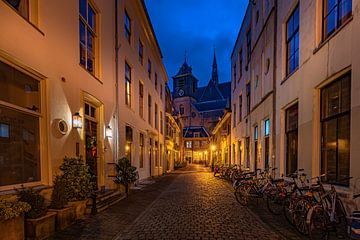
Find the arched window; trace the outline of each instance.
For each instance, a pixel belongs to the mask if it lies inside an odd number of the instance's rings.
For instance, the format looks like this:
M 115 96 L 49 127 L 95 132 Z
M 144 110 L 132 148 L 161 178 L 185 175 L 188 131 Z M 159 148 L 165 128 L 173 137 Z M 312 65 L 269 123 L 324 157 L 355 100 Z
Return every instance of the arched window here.
M 180 114 L 183 115 L 184 113 L 184 107 L 185 106 L 181 105 L 179 107 Z

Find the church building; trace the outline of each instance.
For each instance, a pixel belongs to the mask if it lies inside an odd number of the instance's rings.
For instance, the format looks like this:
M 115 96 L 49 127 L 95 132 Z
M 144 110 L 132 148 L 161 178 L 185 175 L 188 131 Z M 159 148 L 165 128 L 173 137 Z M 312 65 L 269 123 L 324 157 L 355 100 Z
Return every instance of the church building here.
M 181 115 L 184 126 L 183 130 L 184 150 L 184 158 L 190 162 L 204 163 L 205 161 L 209 161 L 209 148 L 211 133 L 214 128 L 224 114 L 231 106 L 230 102 L 231 96 L 231 82 L 227 82 L 219 83 L 216 55 L 214 51 L 214 55 L 212 67 L 212 76 L 206 87 L 198 87 L 198 79 L 193 75 L 191 66 L 187 64 L 186 59 L 176 75 L 173 78 L 173 96 L 175 108 Z

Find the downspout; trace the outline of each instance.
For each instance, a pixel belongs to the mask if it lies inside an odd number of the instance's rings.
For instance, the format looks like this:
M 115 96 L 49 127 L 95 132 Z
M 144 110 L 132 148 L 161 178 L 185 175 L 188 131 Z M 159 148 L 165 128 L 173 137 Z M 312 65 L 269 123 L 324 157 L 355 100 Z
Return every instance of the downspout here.
M 273 59 L 274 63 L 273 70 L 273 114 L 272 135 L 272 166 L 276 168 L 276 118 L 277 120 L 276 113 L 276 85 L 277 83 L 276 78 L 277 58 L 277 21 L 278 1 L 276 0 L 274 2 L 274 54 Z
M 118 70 L 119 56 L 119 46 L 118 39 L 119 41 L 118 32 L 118 0 L 115 0 L 115 93 L 116 97 L 115 102 L 115 116 L 114 114 L 115 120 L 115 141 L 114 146 L 115 144 L 114 158 L 115 162 L 117 162 L 119 157 L 119 152 L 118 154 L 119 148 L 119 99 L 118 78 L 118 74 L 119 68 Z

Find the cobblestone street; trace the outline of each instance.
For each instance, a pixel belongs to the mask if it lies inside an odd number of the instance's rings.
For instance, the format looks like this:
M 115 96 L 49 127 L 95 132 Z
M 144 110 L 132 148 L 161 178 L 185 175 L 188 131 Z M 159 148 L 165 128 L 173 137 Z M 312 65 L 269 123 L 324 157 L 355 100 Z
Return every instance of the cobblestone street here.
M 199 166 L 192 166 L 158 179 L 152 184 L 140 189 L 134 190 L 128 198 L 104 212 L 76 223 L 69 229 L 56 235 L 54 239 L 288 239 L 285 235 L 277 230 L 264 224 L 253 212 L 241 206 L 236 202 L 231 189 L 227 183 L 215 177 L 205 169 Z

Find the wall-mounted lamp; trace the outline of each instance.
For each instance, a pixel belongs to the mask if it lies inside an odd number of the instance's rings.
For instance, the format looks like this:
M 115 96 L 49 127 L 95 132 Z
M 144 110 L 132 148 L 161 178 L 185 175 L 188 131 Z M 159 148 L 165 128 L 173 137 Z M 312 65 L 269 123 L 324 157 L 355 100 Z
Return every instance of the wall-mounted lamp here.
M 125 149 L 127 153 L 130 149 L 130 146 L 128 145 L 127 146 L 126 144 Z
M 80 112 L 76 112 L 73 116 L 72 121 L 73 128 L 79 128 L 81 129 L 83 125 L 82 118 L 79 113 Z
M 212 151 L 216 150 L 216 146 L 214 145 L 212 145 L 211 148 Z
M 108 127 L 107 125 L 105 134 L 107 138 L 112 138 L 113 136 L 113 132 L 111 127 L 109 125 Z

